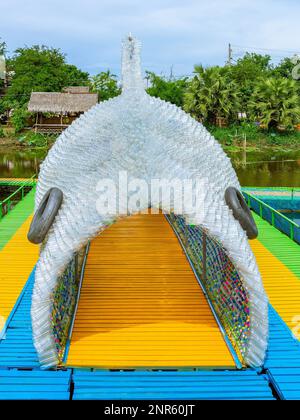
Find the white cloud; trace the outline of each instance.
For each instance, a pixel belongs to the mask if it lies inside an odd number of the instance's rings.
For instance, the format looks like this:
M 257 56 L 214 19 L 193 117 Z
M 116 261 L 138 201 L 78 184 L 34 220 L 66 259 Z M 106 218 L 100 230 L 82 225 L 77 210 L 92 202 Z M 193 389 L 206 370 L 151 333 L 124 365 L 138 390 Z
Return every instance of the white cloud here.
M 258 0 L 233 0 L 229 1 L 219 0 L 204 1 L 200 0 L 122 0 L 64 0 L 40 0 L 11 0 L 7 2 L 1 1 L 0 9 L 3 16 L 0 29 L 0 36 L 6 39 L 11 50 L 23 44 L 42 43 L 62 48 L 69 55 L 69 60 L 82 67 L 93 71 L 110 66 L 114 71 L 118 71 L 119 65 L 120 38 L 130 31 L 142 39 L 144 46 L 144 62 L 149 69 L 167 71 L 173 63 L 176 73 L 191 73 L 194 63 L 214 64 L 223 63 L 226 58 L 226 49 L 229 41 L 236 45 L 288 50 L 300 49 L 297 44 L 300 37 L 300 29 L 297 20 L 300 10 L 300 3 L 296 0 L 266 0 L 262 2 Z

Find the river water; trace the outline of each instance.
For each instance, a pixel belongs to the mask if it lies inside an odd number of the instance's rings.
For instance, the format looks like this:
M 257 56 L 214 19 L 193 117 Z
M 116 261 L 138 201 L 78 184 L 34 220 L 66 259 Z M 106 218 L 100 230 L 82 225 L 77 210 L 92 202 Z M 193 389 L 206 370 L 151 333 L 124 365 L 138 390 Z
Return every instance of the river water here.
M 289 186 L 300 187 L 300 148 L 298 151 L 286 152 L 275 152 L 271 151 L 255 152 L 234 152 L 229 154 L 237 173 L 242 186 L 262 186 L 266 187 L 277 186 Z M 42 150 L 38 151 L 24 152 L 20 151 L 4 152 L 0 150 L 0 178 L 7 177 L 30 177 L 38 172 L 40 162 L 44 159 L 46 152 Z
M 296 223 L 300 226 L 300 212 L 296 212 L 286 213 L 285 211 L 284 215 L 295 222 Z
M 245 152 L 231 153 L 230 156 L 237 173 L 242 186 L 275 187 L 300 187 L 300 147 L 299 150 L 284 152 L 265 151 L 259 152 Z

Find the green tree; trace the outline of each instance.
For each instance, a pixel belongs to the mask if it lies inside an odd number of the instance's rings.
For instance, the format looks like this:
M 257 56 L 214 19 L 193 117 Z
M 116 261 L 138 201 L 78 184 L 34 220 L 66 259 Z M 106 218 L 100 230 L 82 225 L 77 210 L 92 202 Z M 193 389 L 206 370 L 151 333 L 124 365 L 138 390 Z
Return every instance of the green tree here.
M 232 76 L 237 83 L 242 84 L 250 80 L 254 81 L 268 73 L 272 72 L 271 56 L 267 55 L 262 55 L 254 53 L 246 53 L 243 57 L 237 60 L 236 64 L 230 67 L 231 73 Z
M 239 87 L 241 106 L 243 112 L 248 112 L 248 106 L 250 98 L 255 87 L 259 79 L 269 76 L 272 70 L 271 59 L 270 55 L 262 55 L 254 53 L 246 53 L 243 58 L 238 59 L 236 64 L 228 68 L 232 79 Z
M 299 123 L 300 115 L 300 103 L 297 88 L 297 84 L 294 80 L 281 77 L 270 77 L 272 78 L 263 79 L 258 83 L 252 95 L 250 102 L 250 109 L 252 119 L 260 122 L 269 128 L 276 128 L 282 126 L 288 129 L 293 129 L 295 124 Z
M 195 76 L 192 80 L 185 95 L 184 109 L 197 119 L 206 121 L 210 123 L 215 123 L 217 117 L 221 117 L 225 118 L 229 121 L 236 121 L 240 105 L 238 85 L 230 78 L 230 73 L 226 67 L 213 67 L 205 68 L 202 66 L 195 66 Z
M 119 95 L 121 93 L 121 89 L 118 86 L 117 80 L 116 76 L 108 70 L 106 72 L 102 72 L 96 75 L 91 77 L 90 81 L 91 91 L 98 93 L 99 101 L 104 101 Z
M 64 54 L 59 49 L 49 48 L 45 46 L 33 46 L 17 49 L 13 57 L 8 60 L 8 67 L 13 75 L 10 87 L 7 94 L 6 103 L 8 106 L 10 104 L 15 105 L 16 101 L 21 108 L 29 99 L 32 91 L 61 91 L 62 87 L 71 86 L 86 85 L 88 82 L 88 73 L 83 72 L 75 66 L 66 63 L 66 59 Z
M 13 112 L 11 117 L 11 121 L 16 133 L 17 133 L 23 130 L 23 129 L 26 125 L 29 117 L 30 117 L 30 114 L 27 109 L 26 106 L 21 106 L 23 107 L 16 107 Z
M 147 78 L 150 83 L 150 87 L 146 91 L 152 96 L 157 97 L 161 99 L 169 102 L 178 106 L 179 107 L 183 107 L 184 101 L 184 95 L 187 89 L 188 85 L 188 78 L 170 78 L 168 79 L 164 77 L 159 76 L 152 72 L 147 72 Z
M 293 62 L 292 58 L 284 58 L 274 69 L 273 74 L 276 76 L 284 77 L 288 78 L 292 78 L 292 72 L 295 67 L 295 63 Z
M 5 97 L 0 100 L 0 114 L 8 110 L 12 111 L 12 121 L 17 132 L 25 126 L 28 116 L 26 109 L 32 91 L 40 91 L 44 92 L 57 91 L 61 91 L 64 87 L 69 86 L 88 85 L 88 73 L 83 72 L 73 65 L 67 64 L 65 55 L 59 49 L 49 48 L 45 46 L 39 46 L 35 46 L 16 49 L 14 56 L 7 60 L 7 69 L 12 75 L 11 86 L 9 87 Z

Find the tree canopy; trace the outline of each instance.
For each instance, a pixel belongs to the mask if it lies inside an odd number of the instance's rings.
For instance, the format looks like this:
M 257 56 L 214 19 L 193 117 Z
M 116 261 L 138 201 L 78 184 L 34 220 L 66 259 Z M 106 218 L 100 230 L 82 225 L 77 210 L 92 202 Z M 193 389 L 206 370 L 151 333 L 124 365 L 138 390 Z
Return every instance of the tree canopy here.
M 230 74 L 231 79 L 235 82 L 238 87 L 240 95 L 241 104 L 243 111 L 248 112 L 248 104 L 253 91 L 255 86 L 257 82 L 260 78 L 268 77 L 272 71 L 271 58 L 269 55 L 262 55 L 254 53 L 246 53 L 244 57 L 238 59 L 236 64 L 232 66 L 228 67 Z
M 13 57 L 9 59 L 7 63 L 9 71 L 13 73 L 11 85 L 8 91 L 6 100 L 8 104 L 17 103 L 21 106 L 28 102 L 32 91 L 40 91 L 44 92 L 51 91 L 58 91 L 67 86 L 87 85 L 88 81 L 88 74 L 80 70 L 75 66 L 66 63 L 65 55 L 58 49 L 35 45 L 31 47 L 26 47 L 17 49 Z
M 218 67 L 218 66 L 206 68 L 202 66 L 195 66 L 195 76 L 190 83 L 185 96 L 185 102 L 184 109 L 192 115 L 198 120 L 207 121 L 211 123 L 215 123 L 217 118 L 236 119 L 239 111 L 240 101 L 238 89 L 236 83 L 231 78 L 227 67 Z
M 232 65 L 205 67 L 200 65 L 194 67 L 194 76 L 189 78 L 167 77 L 150 72 L 146 72 L 146 77 L 148 84 L 147 92 L 151 95 L 172 103 L 188 112 L 198 120 L 214 124 L 220 119 L 224 119 L 231 123 L 240 123 L 241 115 L 246 122 L 259 122 L 270 128 L 277 128 L 281 126 L 291 128 L 300 122 L 299 110 L 300 102 L 300 65 L 297 73 L 299 80 L 293 80 L 297 61 L 295 58 L 285 58 L 277 65 L 273 64 L 270 56 L 253 53 L 247 53 Z M 27 109 L 27 104 L 32 91 L 53 92 L 59 92 L 65 87 L 70 86 L 89 85 L 92 91 L 98 93 L 99 100 L 103 101 L 115 97 L 121 93 L 117 77 L 108 70 L 92 76 L 66 61 L 66 57 L 61 50 L 44 46 L 35 45 L 31 47 L 18 48 L 11 57 L 6 57 L 7 70 L 10 76 L 9 88 L 4 91 L 0 81 L 0 87 L 4 96 L 0 97 L 0 114 L 4 115 L 5 111 L 11 111 L 11 120 L 18 129 L 22 129 L 22 125 L 28 116 Z M 0 54 L 7 53 L 6 44 L 0 38 Z
M 292 76 L 293 69 L 295 68 L 295 63 L 292 58 L 285 58 L 274 68 L 273 73 L 275 76 L 279 76 L 287 78 L 291 78 Z
M 184 95 L 186 90 L 188 86 L 188 78 L 167 78 L 159 76 L 152 72 L 147 72 L 146 77 L 150 85 L 147 91 L 150 95 L 172 103 L 179 107 L 183 107 L 184 101 Z
M 273 78 L 261 79 L 255 88 L 250 101 L 249 106 L 251 113 L 253 119 L 260 122 L 268 128 L 280 128 L 281 125 L 284 128 L 293 129 L 295 124 L 300 122 L 300 106 L 299 97 L 295 81 L 284 77 L 271 77 Z
M 91 77 L 90 81 L 91 91 L 98 93 L 99 101 L 104 101 L 119 95 L 122 92 L 118 85 L 116 75 L 112 74 L 108 69 L 106 72 L 102 72 L 96 75 Z

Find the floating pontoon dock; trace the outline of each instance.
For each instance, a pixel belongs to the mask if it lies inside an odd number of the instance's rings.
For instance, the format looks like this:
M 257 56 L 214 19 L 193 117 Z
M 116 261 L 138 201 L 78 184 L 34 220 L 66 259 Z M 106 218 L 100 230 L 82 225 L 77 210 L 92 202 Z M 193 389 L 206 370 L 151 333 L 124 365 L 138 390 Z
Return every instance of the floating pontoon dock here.
M 121 220 L 91 242 L 86 264 L 72 333 L 63 364 L 59 370 L 41 371 L 32 339 L 30 306 L 34 277 L 34 268 L 38 257 L 36 248 L 25 239 L 33 210 L 33 192 L 30 192 L 13 210 L 0 221 L 0 313 L 3 318 L 3 334 L 0 343 L 0 399 L 7 399 L 209 399 L 300 399 L 300 343 L 294 335 L 300 304 L 300 270 L 299 245 L 255 214 L 261 236 L 251 244 L 256 256 L 270 301 L 270 331 L 268 355 L 263 369 L 238 369 L 234 353 L 221 329 L 208 297 L 204 293 L 174 232 L 163 215 L 141 215 Z

